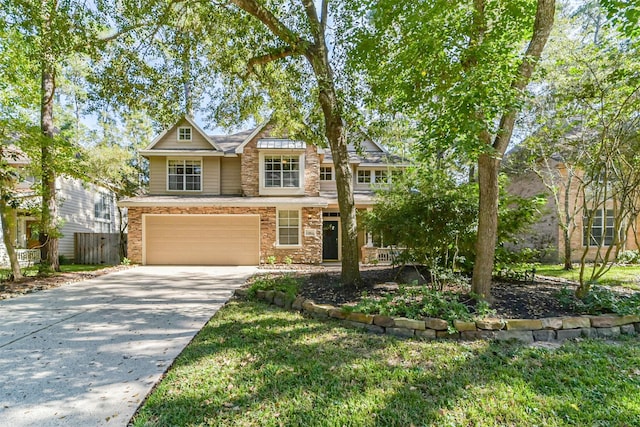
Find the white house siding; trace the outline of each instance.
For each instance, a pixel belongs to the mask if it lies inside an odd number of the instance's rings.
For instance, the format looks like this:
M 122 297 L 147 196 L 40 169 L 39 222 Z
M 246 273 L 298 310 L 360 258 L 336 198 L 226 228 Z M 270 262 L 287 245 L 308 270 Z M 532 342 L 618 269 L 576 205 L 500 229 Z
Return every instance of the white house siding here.
M 63 224 L 61 230 L 62 235 L 59 240 L 59 254 L 69 259 L 74 259 L 74 233 L 108 232 L 115 233 L 119 232 L 118 214 L 113 193 L 96 185 L 69 178 L 57 178 L 58 215 Z M 110 197 L 110 202 L 108 207 L 110 215 L 110 221 L 95 219 L 95 204 L 101 193 L 108 193 Z

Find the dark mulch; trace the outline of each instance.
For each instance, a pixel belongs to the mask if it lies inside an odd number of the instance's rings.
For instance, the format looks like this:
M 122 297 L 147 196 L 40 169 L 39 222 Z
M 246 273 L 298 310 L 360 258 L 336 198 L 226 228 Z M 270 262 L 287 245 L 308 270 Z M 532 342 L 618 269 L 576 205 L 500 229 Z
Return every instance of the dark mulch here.
M 320 304 L 330 304 L 336 306 L 358 302 L 362 297 L 364 291 L 370 296 L 382 295 L 393 290 L 393 285 L 383 285 L 390 282 L 403 283 L 410 283 L 414 280 L 421 278 L 414 268 L 407 267 L 398 275 L 398 269 L 386 266 L 364 267 L 361 271 L 364 283 L 356 289 L 342 287 L 340 283 L 340 272 L 336 270 L 322 271 L 305 274 L 298 272 L 304 279 L 300 294 Z M 561 305 L 558 300 L 557 295 L 564 285 L 572 289 L 576 286 L 566 281 L 536 277 L 535 281 L 531 283 L 501 281 L 493 283 L 492 292 L 494 299 L 492 307 L 500 317 L 509 318 L 535 318 L 565 316 L 571 316 L 576 314 Z M 456 288 L 446 289 L 462 293 L 461 301 L 471 301 L 467 294 L 468 289 Z

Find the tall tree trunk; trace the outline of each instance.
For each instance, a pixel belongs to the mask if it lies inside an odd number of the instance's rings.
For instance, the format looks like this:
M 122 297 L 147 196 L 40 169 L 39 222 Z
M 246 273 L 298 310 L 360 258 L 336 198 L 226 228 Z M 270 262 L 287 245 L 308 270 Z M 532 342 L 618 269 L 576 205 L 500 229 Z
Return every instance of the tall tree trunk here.
M 324 114 L 326 134 L 330 146 L 336 173 L 336 181 L 342 236 L 342 265 L 341 280 L 344 286 L 357 286 L 361 281 L 359 266 L 359 249 L 357 243 L 357 222 L 355 204 L 353 192 L 353 175 L 349 159 L 344 125 L 329 63 L 325 49 L 308 56 L 315 70 L 319 88 L 319 101 Z
M 56 86 L 55 79 L 55 59 L 51 43 L 51 28 L 57 3 L 51 1 L 43 0 L 42 6 L 43 20 L 43 25 L 41 37 L 44 42 L 41 63 L 41 130 L 43 135 L 41 139 L 41 170 L 42 178 L 41 231 L 39 237 L 41 252 L 41 264 L 43 269 L 51 269 L 55 271 L 60 271 L 58 256 L 58 237 L 56 223 L 57 215 L 56 192 L 55 184 L 56 176 L 54 162 L 54 138 L 55 130 L 53 120 L 54 99 Z
M 474 266 L 472 282 L 472 290 L 486 300 L 491 301 L 491 283 L 497 235 L 498 219 L 498 179 L 501 160 L 510 142 L 514 127 L 517 111 L 515 106 L 503 113 L 494 141 L 486 152 L 480 155 L 478 161 L 478 181 L 480 190 L 479 205 L 479 217 L 476 246 L 476 258 Z M 538 0 L 532 37 L 511 86 L 515 93 L 523 92 L 529 82 L 535 66 L 546 44 L 553 25 L 555 12 L 555 0 Z M 478 23 L 484 23 L 484 2 L 480 0 L 474 0 Z M 485 144 L 490 144 L 490 138 L 487 138 L 487 130 L 480 131 L 479 139 Z M 478 29 L 483 25 L 477 24 Z
M 3 240 L 10 263 L 11 271 L 12 269 L 13 280 L 19 280 L 23 278 L 21 271 L 15 248 L 14 239 L 12 234 L 12 230 L 15 230 L 15 226 L 14 211 L 7 205 L 5 194 L 0 194 L 0 219 L 2 227 Z
M 497 238 L 498 218 L 498 207 L 499 185 L 498 181 L 499 169 L 499 161 L 493 154 L 480 154 L 478 161 L 479 206 L 477 238 L 475 248 L 476 256 L 474 265 L 472 283 L 473 291 L 483 299 L 491 302 L 491 283 Z
M 573 172 L 568 170 L 568 179 L 566 187 L 565 185 L 564 198 L 564 219 L 565 225 L 563 228 L 564 250 L 564 270 L 573 270 L 572 259 L 571 235 L 570 230 L 572 220 L 572 216 L 569 211 L 570 207 L 571 186 L 573 181 Z

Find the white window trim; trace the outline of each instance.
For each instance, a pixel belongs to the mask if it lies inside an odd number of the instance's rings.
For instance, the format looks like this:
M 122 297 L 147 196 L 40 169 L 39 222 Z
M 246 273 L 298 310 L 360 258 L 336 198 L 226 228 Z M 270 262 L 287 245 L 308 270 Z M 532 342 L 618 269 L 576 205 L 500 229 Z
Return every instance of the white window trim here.
M 114 213 L 112 208 L 113 202 L 113 198 L 111 194 L 106 192 L 97 192 L 96 197 L 94 201 L 94 221 L 102 223 L 110 223 L 114 220 L 113 215 Z M 106 206 L 106 210 L 109 214 L 109 219 L 104 218 L 96 216 L 95 213 L 96 204 L 99 202 L 102 202 L 104 196 L 107 200 Z
M 582 235 L 582 246 L 583 248 L 587 247 L 585 240 L 589 241 L 589 247 L 594 248 L 603 247 L 603 248 L 612 246 L 615 239 L 616 228 L 615 230 L 615 214 L 611 215 L 614 221 L 614 225 L 610 227 L 607 226 L 608 211 L 613 211 L 613 208 L 607 207 L 599 207 L 594 210 L 602 213 L 602 224 L 599 228 L 601 229 L 601 237 L 593 236 L 593 225 L 590 231 L 591 235 L 587 238 L 585 231 L 588 224 L 585 220 L 589 218 L 583 216 Z M 612 244 L 606 244 L 607 229 L 612 229 Z M 598 242 L 598 238 L 602 239 L 601 243 Z
M 259 152 L 259 195 L 305 195 L 305 155 L 304 153 L 287 150 L 269 150 Z M 264 171 L 265 172 L 264 164 L 266 156 L 298 156 L 300 168 L 299 173 L 299 187 L 265 187 Z
M 328 182 L 335 181 L 335 168 L 332 166 L 322 166 L 321 164 L 320 168 L 330 168 L 331 172 L 331 176 L 329 180 L 323 180 L 322 178 L 322 174 L 320 171 L 320 181 L 324 182 Z
M 200 157 L 166 157 L 165 171 L 164 171 L 166 183 L 166 191 L 174 193 L 199 193 L 203 192 L 203 189 L 204 163 L 203 159 Z M 200 190 L 177 190 L 169 189 L 169 161 L 200 161 Z
M 284 249 L 289 248 L 298 248 L 302 247 L 302 211 L 301 209 L 286 207 L 288 208 L 278 208 L 276 214 L 276 240 L 275 247 Z M 280 214 L 281 211 L 296 211 L 298 214 L 298 244 L 293 245 L 289 244 L 281 244 L 280 241 L 280 232 L 279 234 L 280 226 L 279 224 Z
M 373 170 L 369 169 L 357 169 L 356 172 L 356 184 L 361 185 L 370 185 L 374 183 L 374 175 Z M 369 181 L 367 182 L 360 182 L 360 178 L 359 173 L 360 171 L 367 172 L 369 172 Z
M 193 128 L 190 126 L 181 126 L 177 128 L 177 141 L 182 142 L 188 142 L 193 141 Z M 183 130 L 184 129 L 189 129 L 189 139 L 182 139 L 181 136 L 181 130 Z

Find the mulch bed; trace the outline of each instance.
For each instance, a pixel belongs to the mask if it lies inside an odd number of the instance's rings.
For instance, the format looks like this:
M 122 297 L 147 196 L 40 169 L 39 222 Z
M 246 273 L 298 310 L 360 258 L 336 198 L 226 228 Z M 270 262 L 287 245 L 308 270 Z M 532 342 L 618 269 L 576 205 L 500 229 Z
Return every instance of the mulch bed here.
M 317 268 L 310 272 L 299 270 L 294 273 L 304 278 L 303 284 L 301 288 L 300 295 L 313 300 L 319 304 L 330 304 L 335 306 L 356 303 L 361 299 L 364 291 L 369 296 L 379 296 L 392 291 L 394 285 L 384 285 L 388 283 L 410 283 L 421 276 L 412 267 L 406 267 L 399 276 L 398 269 L 387 266 L 369 266 L 361 268 L 361 273 L 364 283 L 358 288 L 345 288 L 341 286 L 339 269 L 327 269 Z M 578 314 L 560 304 L 556 294 L 564 287 L 574 291 L 576 284 L 562 279 L 544 278 L 537 276 L 534 282 L 523 282 L 502 280 L 494 282 L 492 289 L 493 300 L 492 307 L 496 312 L 497 316 L 505 318 L 533 318 L 573 316 Z M 456 288 L 447 288 L 461 294 L 460 300 L 473 307 L 474 301 L 467 295 L 468 289 Z
M 108 267 L 94 271 L 74 272 L 58 273 L 50 276 L 40 277 L 26 277 L 19 281 L 11 282 L 0 282 L 0 300 L 16 297 L 22 295 L 39 291 L 58 287 L 66 284 L 90 279 L 101 276 L 105 274 L 129 268 L 129 266 L 117 265 L 119 266 Z

